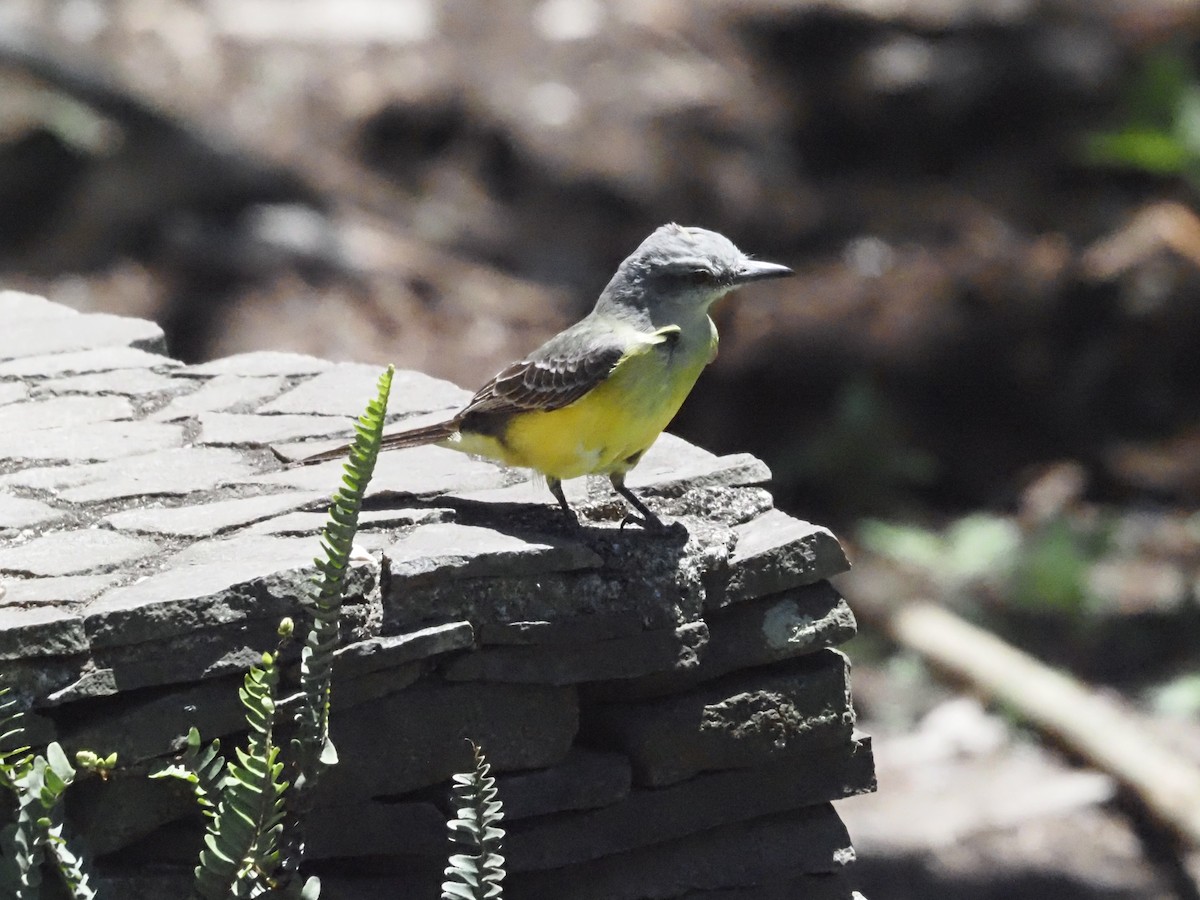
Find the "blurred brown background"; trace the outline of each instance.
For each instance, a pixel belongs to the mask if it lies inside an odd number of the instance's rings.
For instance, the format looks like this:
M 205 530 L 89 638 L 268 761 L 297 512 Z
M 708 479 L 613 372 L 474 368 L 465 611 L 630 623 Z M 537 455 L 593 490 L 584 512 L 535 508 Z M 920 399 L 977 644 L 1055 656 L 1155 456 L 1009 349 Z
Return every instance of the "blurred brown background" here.
M 1200 3 L 1182 0 L 6 0 L 0 7 L 0 282 L 79 307 L 150 317 L 164 325 L 173 354 L 189 361 L 268 347 L 415 368 L 472 387 L 583 313 L 623 257 L 666 220 L 718 229 L 753 255 L 794 266 L 799 277 L 746 290 L 717 311 L 722 350 L 672 430 L 716 452 L 752 451 L 771 464 L 779 506 L 836 528 L 859 565 L 844 591 L 932 598 L 1075 674 L 1120 692 L 1143 726 L 1200 761 L 1200 219 L 1200 84 L 1195 75 Z M 1189 854 L 1100 773 L 1079 770 L 1001 715 L 952 695 L 918 658 L 867 629 L 854 654 L 859 705 L 879 745 L 881 794 L 842 805 L 860 851 L 864 894 L 890 898 L 1198 897 Z

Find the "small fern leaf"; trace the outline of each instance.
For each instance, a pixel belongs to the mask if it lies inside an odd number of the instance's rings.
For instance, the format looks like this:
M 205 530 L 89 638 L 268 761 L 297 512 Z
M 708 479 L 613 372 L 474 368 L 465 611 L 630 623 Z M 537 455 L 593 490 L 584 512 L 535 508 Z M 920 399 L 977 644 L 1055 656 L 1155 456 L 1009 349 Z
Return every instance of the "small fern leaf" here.
M 345 464 L 340 489 L 333 495 L 328 521 L 319 540 L 324 557 L 314 560 L 318 573 L 318 595 L 310 605 L 313 621 L 301 659 L 301 681 L 305 702 L 297 716 L 298 744 L 305 752 L 298 764 L 306 789 L 314 782 L 317 772 L 337 759 L 328 740 L 328 715 L 332 654 L 338 642 L 341 599 L 350 562 L 363 497 L 373 474 L 381 442 L 394 368 L 390 366 L 378 379 L 377 394 L 355 425 L 356 436 Z
M 489 775 L 490 768 L 480 747 L 471 742 L 475 765 L 473 772 L 454 775 L 452 790 L 457 810 L 456 818 L 447 823 L 450 840 L 469 852 L 451 854 L 444 872 L 448 880 L 443 883 L 443 900 L 481 900 L 503 896 L 500 882 L 504 879 L 504 857 L 499 853 L 505 832 L 495 824 L 503 818 L 502 804 L 497 798 L 494 778 Z
M 312 804 L 312 793 L 322 773 L 337 762 L 337 752 L 328 734 L 333 655 L 340 642 L 340 624 L 342 600 L 351 563 L 361 507 L 379 453 L 394 370 L 391 366 L 379 377 L 377 394 L 355 426 L 355 439 L 348 456 L 340 486 L 333 495 L 327 523 L 320 537 L 321 557 L 314 560 L 315 572 L 313 592 L 302 601 L 312 620 L 300 656 L 300 701 L 293 712 L 295 731 L 289 744 L 292 787 L 287 798 L 287 817 L 275 821 L 278 827 L 272 833 L 272 844 L 281 859 L 282 879 L 286 896 L 293 896 L 298 882 L 296 868 L 304 850 L 303 824 Z M 305 900 L 318 897 L 321 882 L 309 878 L 299 894 Z
M 275 692 L 278 684 L 279 672 L 275 656 L 263 654 L 262 667 L 254 667 L 245 675 L 240 693 L 250 731 L 246 748 L 235 748 L 235 761 L 228 762 L 218 785 L 208 784 L 205 791 L 215 791 L 219 799 L 208 826 L 196 871 L 195 892 L 205 900 L 225 900 L 230 897 L 255 896 L 267 891 L 270 875 L 278 866 L 278 842 L 286 783 L 281 780 L 283 766 L 278 760 L 280 749 L 274 741 Z M 202 767 L 208 776 L 213 770 L 214 746 Z M 189 733 L 189 751 L 195 754 L 199 744 L 199 735 Z

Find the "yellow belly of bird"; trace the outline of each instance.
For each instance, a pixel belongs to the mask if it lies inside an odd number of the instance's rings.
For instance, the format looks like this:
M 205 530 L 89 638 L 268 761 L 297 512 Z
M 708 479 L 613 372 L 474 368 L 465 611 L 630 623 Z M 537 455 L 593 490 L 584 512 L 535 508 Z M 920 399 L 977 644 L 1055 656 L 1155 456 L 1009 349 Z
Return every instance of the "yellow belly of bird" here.
M 514 415 L 502 439 L 463 434 L 458 449 L 498 459 L 506 465 L 531 468 L 545 475 L 562 480 L 590 474 L 609 474 L 629 469 L 672 420 L 709 360 L 704 352 L 694 360 L 671 363 L 666 353 L 650 352 L 623 359 L 606 381 L 572 404 L 556 410 L 524 412 Z

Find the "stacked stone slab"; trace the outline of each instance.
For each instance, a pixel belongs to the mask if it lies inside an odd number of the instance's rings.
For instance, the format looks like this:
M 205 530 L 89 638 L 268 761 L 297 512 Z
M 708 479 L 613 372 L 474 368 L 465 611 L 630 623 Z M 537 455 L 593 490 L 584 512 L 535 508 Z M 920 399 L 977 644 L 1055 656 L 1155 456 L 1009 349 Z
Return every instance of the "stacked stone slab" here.
M 765 466 L 748 455 L 718 457 L 665 435 L 630 477 L 630 484 L 679 526 L 663 536 L 619 527 L 624 508 L 605 485 L 570 484 L 585 527 L 569 530 L 547 493 L 522 474 L 434 447 L 383 455 L 372 484 L 335 672 L 332 730 L 341 761 L 323 780 L 308 836 L 310 868 L 324 877 L 326 897 L 436 896 L 446 862 L 447 779 L 469 765 L 466 737 L 484 745 L 506 807 L 507 896 L 515 898 L 847 898 L 851 844 L 830 802 L 874 788 L 869 739 L 855 733 L 846 658 L 833 648 L 854 634 L 854 617 L 827 580 L 848 565 L 831 533 L 772 509 Z M 72 788 L 71 822 L 85 835 L 113 898 L 184 896 L 201 828 L 194 804 L 177 785 L 144 777 L 178 751 L 190 725 L 230 746 L 243 730 L 236 689 L 245 667 L 275 645 L 278 619 L 298 614 L 328 496 L 339 480 L 339 463 L 285 470 L 281 462 L 330 446 L 373 394 L 379 368 L 262 352 L 189 367 L 166 357 L 157 326 L 139 320 L 80 314 L 33 296 L 0 295 L 0 677 L 29 708 L 29 740 L 120 753 L 122 771 Z M 418 424 L 459 405 L 468 393 L 417 373 L 399 372 L 392 391 L 391 420 Z

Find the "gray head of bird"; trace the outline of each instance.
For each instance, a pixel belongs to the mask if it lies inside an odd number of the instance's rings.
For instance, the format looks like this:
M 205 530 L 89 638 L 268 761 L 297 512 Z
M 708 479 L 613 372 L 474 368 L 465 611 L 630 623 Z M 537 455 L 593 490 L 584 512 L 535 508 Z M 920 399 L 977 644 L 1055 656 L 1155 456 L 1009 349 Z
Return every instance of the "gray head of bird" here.
M 786 266 L 752 259 L 721 234 L 697 227 L 684 227 L 672 223 L 658 228 L 621 264 L 602 295 L 601 300 L 648 310 L 661 305 L 704 310 L 731 291 L 747 283 L 792 275 L 792 270 Z

